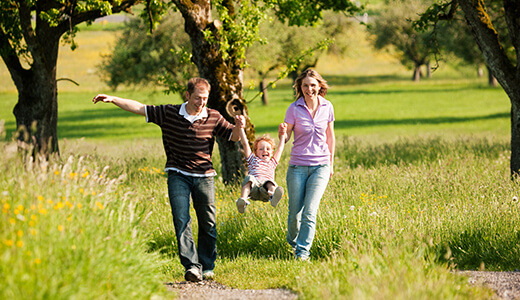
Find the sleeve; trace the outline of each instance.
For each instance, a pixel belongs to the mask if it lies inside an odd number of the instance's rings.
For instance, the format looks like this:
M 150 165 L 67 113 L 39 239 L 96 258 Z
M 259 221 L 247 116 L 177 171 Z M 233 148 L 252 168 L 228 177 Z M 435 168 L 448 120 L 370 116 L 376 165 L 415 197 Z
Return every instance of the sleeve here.
M 334 113 L 334 109 L 332 104 L 330 103 L 329 115 L 329 119 L 328 121 L 329 123 L 335 121 Z
M 286 112 L 286 113 L 285 117 L 284 122 L 291 124 L 295 124 L 294 110 L 295 108 L 294 101 L 288 108 Z
M 234 127 L 235 127 L 232 123 L 228 122 L 218 111 L 214 110 L 212 113 L 214 112 L 216 114 L 217 120 L 214 134 L 224 138 L 231 139 L 232 132 Z
M 147 105 L 145 109 L 146 117 L 146 121 L 149 123 L 153 123 L 162 126 L 163 123 L 165 118 L 165 105 L 155 106 L 151 105 Z

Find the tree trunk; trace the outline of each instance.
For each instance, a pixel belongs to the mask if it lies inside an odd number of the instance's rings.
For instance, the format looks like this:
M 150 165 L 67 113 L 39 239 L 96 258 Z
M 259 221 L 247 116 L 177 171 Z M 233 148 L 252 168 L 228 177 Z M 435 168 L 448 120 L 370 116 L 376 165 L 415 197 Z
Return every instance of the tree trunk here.
M 421 68 L 420 70 L 421 65 L 417 65 L 417 63 L 414 68 L 414 71 L 412 79 L 415 82 L 419 82 L 422 75 L 421 72 Z
M 264 106 L 268 106 L 268 97 L 266 79 L 264 78 L 263 77 L 260 81 L 259 85 L 259 89 L 262 94 L 262 102 Z
M 497 79 L 493 76 L 492 71 L 489 67 L 487 67 L 488 73 L 488 85 L 492 87 L 497 87 L 498 85 Z
M 499 40 L 497 32 L 493 27 L 492 23 L 482 1 L 464 0 L 459 0 L 458 2 L 470 27 L 487 65 L 510 99 L 511 103 L 511 149 L 510 172 L 513 178 L 520 174 L 520 81 L 519 64 L 514 65 L 507 56 Z M 507 0 L 509 1 L 504 1 L 504 14 L 508 28 L 509 36 L 518 56 L 520 49 L 520 24 L 518 21 L 518 11 L 520 11 L 520 2 Z
M 192 48 L 192 60 L 199 70 L 199 75 L 209 81 L 211 85 L 211 90 L 208 102 L 208 107 L 216 109 L 229 121 L 234 123 L 234 116 L 238 114 L 244 115 L 247 121 L 246 128 L 246 134 L 250 142 L 254 139 L 254 128 L 249 119 L 246 105 L 243 99 L 242 71 L 240 67 L 241 61 L 231 52 L 225 60 L 219 50 L 218 42 L 209 42 L 204 36 L 204 31 L 208 30 L 216 41 L 219 40 L 218 31 L 223 25 L 218 21 L 212 21 L 210 0 L 196 1 L 172 0 L 182 14 L 185 21 L 185 30 L 190 37 Z M 222 178 L 225 183 L 236 182 L 245 172 L 245 166 L 239 142 L 232 142 L 221 138 L 217 138 L 222 164 Z M 229 14 L 233 14 L 233 8 L 229 7 Z M 227 4 L 232 6 L 232 1 Z
M 59 153 L 57 129 L 58 108 L 57 99 L 57 87 L 55 74 L 46 74 L 45 71 L 38 69 L 26 71 L 21 77 L 21 86 L 18 90 L 18 102 L 15 106 L 13 112 L 16 119 L 17 129 L 18 133 L 17 138 L 21 145 L 33 144 L 35 153 L 49 154 L 50 153 Z

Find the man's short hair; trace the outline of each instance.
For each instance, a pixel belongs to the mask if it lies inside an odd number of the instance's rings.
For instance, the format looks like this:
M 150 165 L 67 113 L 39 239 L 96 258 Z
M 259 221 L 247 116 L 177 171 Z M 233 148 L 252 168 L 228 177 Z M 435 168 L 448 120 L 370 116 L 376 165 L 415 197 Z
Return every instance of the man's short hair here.
M 189 79 L 187 87 L 187 91 L 190 95 L 191 94 L 194 92 L 196 86 L 201 85 L 202 85 L 207 88 L 208 92 L 210 91 L 211 87 L 211 86 L 207 80 L 203 78 L 194 77 L 194 78 Z

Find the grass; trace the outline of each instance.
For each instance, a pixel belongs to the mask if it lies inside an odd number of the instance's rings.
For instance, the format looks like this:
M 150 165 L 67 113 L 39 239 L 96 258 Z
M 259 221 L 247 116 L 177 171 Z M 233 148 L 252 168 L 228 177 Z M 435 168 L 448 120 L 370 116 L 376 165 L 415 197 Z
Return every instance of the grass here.
M 471 71 L 448 68 L 417 84 L 409 81 L 409 74 L 384 54 L 367 53 L 376 67 L 367 74 L 359 73 L 364 63 L 349 63 L 352 72 L 341 73 L 334 60 L 327 60 L 318 68 L 332 86 L 328 96 L 335 106 L 337 144 L 335 172 L 320 206 L 316 235 L 310 264 L 294 261 L 285 239 L 287 197 L 275 209 L 263 203 L 254 202 L 243 216 L 237 213 L 234 201 L 239 195 L 239 186 L 226 186 L 216 180 L 217 219 L 219 236 L 216 280 L 234 288 L 286 288 L 297 292 L 302 299 L 330 298 L 345 299 L 490 299 L 493 292 L 483 288 L 468 286 L 467 280 L 450 271 L 457 269 L 513 270 L 520 264 L 520 241 L 519 185 L 509 179 L 509 101 L 501 89 L 486 87 L 484 79 L 470 78 Z M 16 100 L 16 93 L 6 84 L 0 88 L 0 120 L 5 120 L 6 137 L 0 144 L 4 154 L 0 163 L 0 274 L 0 299 L 172 298 L 162 283 L 183 280 L 183 270 L 179 261 L 167 195 L 163 153 L 159 129 L 110 105 L 92 104 L 91 99 L 97 92 L 108 92 L 94 75 L 71 68 L 69 72 L 60 73 L 87 83 L 76 87 L 60 82 L 58 131 L 62 156 L 36 163 L 16 152 L 16 147 L 11 141 L 15 123 L 11 112 Z M 270 106 L 264 107 L 257 98 L 247 106 L 258 134 L 274 134 L 289 104 L 293 101 L 289 83 L 282 80 L 270 94 Z M 122 90 L 116 95 L 139 100 L 147 104 L 180 103 L 180 98 L 150 91 Z M 112 37 L 88 31 L 91 36 L 80 43 L 80 48 L 88 49 L 89 41 L 96 40 L 98 50 L 83 53 L 94 66 L 101 50 Z M 290 147 L 286 148 L 277 171 L 277 181 L 284 187 Z M 215 168 L 221 168 L 217 150 L 214 155 Z M 246 98 L 251 100 L 253 92 L 246 92 Z M 73 57 L 68 53 L 63 60 Z

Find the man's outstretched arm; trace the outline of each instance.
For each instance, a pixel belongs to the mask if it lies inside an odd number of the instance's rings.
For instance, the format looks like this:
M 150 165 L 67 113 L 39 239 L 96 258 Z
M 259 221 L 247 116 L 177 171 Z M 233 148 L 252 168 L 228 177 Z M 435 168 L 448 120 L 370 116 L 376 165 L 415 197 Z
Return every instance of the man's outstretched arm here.
M 108 103 L 112 103 L 124 110 L 140 115 L 144 116 L 146 115 L 145 111 L 146 105 L 134 100 L 121 98 L 119 97 L 102 94 L 99 94 L 94 97 L 92 101 L 95 103 L 100 102 Z

